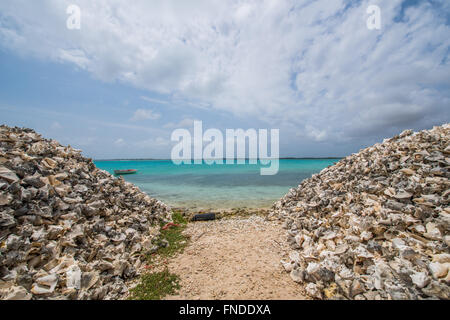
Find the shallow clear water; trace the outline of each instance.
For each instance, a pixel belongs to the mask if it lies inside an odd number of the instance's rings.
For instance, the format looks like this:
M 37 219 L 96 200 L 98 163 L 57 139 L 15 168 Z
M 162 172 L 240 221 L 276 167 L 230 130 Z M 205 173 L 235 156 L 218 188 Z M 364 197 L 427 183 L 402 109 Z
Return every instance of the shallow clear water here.
M 195 165 L 174 165 L 171 160 L 131 160 L 109 161 L 95 161 L 96 166 L 113 174 L 114 169 L 138 169 L 138 174 L 123 175 L 124 179 L 136 185 L 143 191 L 151 196 L 159 199 L 172 206 L 194 208 L 234 208 L 239 207 L 258 208 L 269 207 L 288 192 L 290 188 L 295 187 L 304 179 L 339 161 L 339 159 L 280 159 L 278 174 L 271 176 L 260 176 L 260 165 L 251 165 L 247 163 L 243 165 L 234 164 L 230 165 L 207 164 Z

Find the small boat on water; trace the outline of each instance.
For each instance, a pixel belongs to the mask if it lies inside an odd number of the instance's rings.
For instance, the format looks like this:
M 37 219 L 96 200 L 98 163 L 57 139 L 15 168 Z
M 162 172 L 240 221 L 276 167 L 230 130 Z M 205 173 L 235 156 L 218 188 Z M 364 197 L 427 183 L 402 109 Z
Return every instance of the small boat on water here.
M 135 169 L 129 169 L 125 170 L 114 170 L 114 173 L 117 175 L 132 174 L 137 173 L 137 170 Z

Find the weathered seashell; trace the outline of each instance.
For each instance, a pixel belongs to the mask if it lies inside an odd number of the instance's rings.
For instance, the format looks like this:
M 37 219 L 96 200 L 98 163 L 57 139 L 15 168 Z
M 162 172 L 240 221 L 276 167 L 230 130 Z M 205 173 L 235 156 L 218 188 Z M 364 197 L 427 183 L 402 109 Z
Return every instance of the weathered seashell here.
M 407 175 L 412 175 L 416 172 L 408 168 L 403 168 L 405 169 L 402 169 L 399 171 Z
M 411 228 L 417 232 L 422 234 L 426 232 L 426 230 L 424 226 L 420 224 L 416 224 L 418 225 L 415 225 Z
M 428 222 L 426 225 L 426 233 L 424 233 L 424 236 L 430 239 L 437 240 L 441 239 L 442 237 L 442 235 L 436 224 L 432 222 Z
M 295 268 L 297 269 L 292 269 L 290 272 L 290 276 L 294 282 L 301 283 L 304 281 L 304 272 L 299 268 Z
M 343 243 L 344 244 L 337 245 L 335 251 L 333 251 L 337 254 L 342 254 L 346 252 L 348 250 L 349 246 L 347 244 Z
M 421 289 L 428 285 L 428 284 L 430 281 L 430 279 L 425 272 L 415 272 L 410 275 L 411 280 L 417 287 Z
M 367 241 L 373 238 L 373 234 L 371 232 L 367 231 L 363 231 L 360 235 L 361 240 L 366 241 Z
M 76 263 L 73 257 L 63 257 L 56 266 L 52 268 L 49 272 L 49 273 L 53 273 L 57 274 L 64 273 L 67 269 L 69 267 L 75 264 Z
M 69 177 L 68 173 L 64 172 L 60 173 L 55 174 L 55 178 L 61 181 L 65 180 Z
M 46 183 L 43 177 L 41 177 L 38 175 L 33 175 L 35 176 L 30 176 L 23 179 L 24 182 L 27 183 L 27 184 L 39 189 L 40 188 L 44 187 L 46 184 Z
M 114 271 L 114 275 L 117 276 L 122 277 L 124 272 L 128 267 L 129 269 L 129 264 L 126 260 L 122 260 L 116 259 L 113 263 Z
M 114 267 L 112 263 L 103 260 L 103 261 L 98 262 L 97 267 L 98 270 L 102 272 L 105 271 L 110 270 L 114 270 Z
M 54 187 L 62 184 L 62 182 L 56 179 L 57 178 L 53 175 L 47 177 L 49 184 Z
M 285 270 L 285 271 L 290 272 L 292 271 L 294 266 L 295 266 L 295 262 L 291 261 L 292 262 L 286 262 L 283 260 L 280 261 L 283 266 Z
M 336 245 L 334 241 L 332 240 L 327 240 L 325 243 L 327 249 L 333 251 L 337 250 L 336 249 Z
M 42 163 L 43 166 L 49 169 L 53 169 L 57 166 L 57 162 L 55 160 L 48 158 L 44 158 L 46 159 L 43 159 L 41 163 Z
M 360 245 L 355 249 L 353 250 L 356 256 L 360 258 L 366 258 L 364 259 L 372 258 L 375 256 L 372 254 L 365 248 L 361 245 Z
M 305 288 L 305 291 L 312 297 L 319 299 L 323 298 L 322 297 L 321 291 L 318 286 L 314 283 L 308 283 Z
M 343 279 L 352 279 L 354 277 L 354 273 L 349 269 L 345 267 L 342 267 L 342 269 L 339 273 L 339 276 Z
M 401 250 L 401 257 L 408 260 L 412 261 L 418 257 L 419 256 L 417 252 L 412 249 L 405 246 Z
M 360 280 L 354 279 L 350 288 L 350 296 L 351 298 L 355 297 L 355 296 L 365 292 L 365 290 L 363 284 L 359 281 Z
M 66 197 L 70 191 L 70 187 L 68 185 L 62 184 L 60 185 L 58 185 L 54 186 L 54 189 L 58 195 L 62 197 Z
M 34 241 L 39 241 L 43 239 L 47 236 L 47 233 L 44 228 L 39 229 L 35 230 L 31 236 L 31 239 Z
M 299 246 L 301 246 L 304 240 L 303 236 L 302 234 L 298 234 L 294 236 L 295 243 Z
M 16 221 L 14 217 L 10 214 L 8 214 L 5 212 L 0 212 L 0 227 L 8 228 L 13 226 L 16 225 Z
M 54 240 L 58 238 L 64 232 L 64 228 L 62 226 L 58 226 L 52 225 L 54 226 L 49 226 L 46 232 L 47 232 L 46 236 L 47 236 L 49 240 Z
M 81 284 L 81 288 L 84 290 L 88 290 L 94 286 L 96 284 L 100 277 L 98 273 L 96 272 L 84 272 L 82 273 Z
M 314 262 L 310 262 L 307 267 L 306 270 L 307 273 L 311 275 L 315 275 L 319 272 L 320 268 L 320 266 L 319 264 Z
M 384 194 L 390 197 L 394 197 L 396 195 L 395 190 L 394 188 L 390 187 L 388 189 L 387 187 L 384 191 Z
M 347 235 L 344 239 L 351 243 L 351 242 L 355 242 L 355 243 L 359 242 L 360 238 L 358 236 L 354 235 Z
M 446 253 L 442 253 L 433 256 L 432 259 L 433 262 L 446 263 L 450 263 L 450 254 Z
M 7 168 L 3 166 L 0 166 L 0 178 L 5 180 L 10 183 L 13 183 L 19 180 L 19 179 L 15 173 Z
M 440 197 L 434 194 L 427 195 L 425 194 L 421 196 L 421 198 L 427 200 L 425 201 L 430 202 L 434 204 L 438 204 L 440 201 Z
M 447 300 L 450 298 L 450 290 L 449 290 L 447 285 L 443 286 L 437 281 L 431 281 L 427 286 L 422 289 L 422 292 L 427 295 L 431 297 Z
M 20 286 L 13 286 L 6 292 L 2 299 L 5 300 L 31 300 L 33 295 L 29 293 L 24 287 Z
M 335 297 L 338 292 L 338 288 L 337 284 L 333 282 L 334 283 L 331 283 L 329 287 L 325 288 L 323 291 L 327 299 L 331 299 L 331 298 Z
M 446 235 L 444 238 L 444 243 L 445 241 L 446 245 L 450 247 L 450 235 Z
M 450 264 L 450 263 L 442 263 L 436 262 L 432 262 L 428 264 L 429 268 L 429 269 L 434 278 L 439 278 L 443 277 L 447 275 Z
M 34 283 L 31 289 L 31 292 L 36 295 L 49 294 L 53 293 L 58 282 L 58 278 L 56 274 L 50 274 L 36 279 L 36 283 Z
M 12 196 L 11 196 L 7 194 L 0 194 L 0 206 L 8 205 L 12 200 L 13 199 Z
M 89 190 L 87 186 L 80 184 L 79 184 L 75 186 L 74 189 L 75 192 L 82 193 L 87 192 Z
M 399 250 L 401 250 L 406 248 L 406 242 L 399 238 L 394 238 L 393 240 L 392 238 L 392 243 L 393 247 Z
M 69 198 L 71 197 L 65 197 L 64 196 L 63 201 L 69 204 L 74 204 L 79 203 L 83 201 L 81 197 Z
M 331 231 L 326 233 L 321 237 L 326 240 L 331 240 L 335 238 L 336 238 L 337 235 L 336 232 Z
M 81 269 L 77 266 L 79 265 L 72 265 L 66 272 L 66 287 L 69 288 L 80 289 L 81 287 L 81 275 L 82 277 Z
M 300 254 L 296 251 L 291 251 L 289 254 L 289 256 L 290 260 L 296 263 L 300 263 Z
M 387 290 L 393 301 L 394 300 L 405 300 L 410 299 L 409 295 L 407 294 L 405 290 L 404 290 L 400 287 L 390 287 L 392 288 L 387 288 Z
M 393 196 L 393 197 L 397 199 L 409 199 L 414 195 L 410 193 L 405 191 L 401 191 L 397 193 Z

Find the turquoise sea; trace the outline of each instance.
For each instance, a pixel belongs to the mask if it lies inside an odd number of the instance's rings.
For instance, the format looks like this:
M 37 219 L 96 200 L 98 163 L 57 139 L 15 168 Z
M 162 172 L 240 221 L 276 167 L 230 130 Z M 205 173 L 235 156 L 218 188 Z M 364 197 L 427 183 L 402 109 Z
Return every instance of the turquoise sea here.
M 289 191 L 290 188 L 298 186 L 301 181 L 320 171 L 326 167 L 335 164 L 340 159 L 281 159 L 279 163 L 279 170 L 276 175 L 268 176 L 260 175 L 260 165 L 241 164 L 221 165 L 217 164 L 209 165 L 205 164 L 191 165 L 186 164 L 176 165 L 170 160 L 128 160 L 106 161 L 94 161 L 97 167 L 113 174 L 114 169 L 138 169 L 138 174 L 124 175 L 124 179 L 136 185 L 143 191 L 151 196 L 159 199 L 171 206 L 192 208 L 215 209 L 244 207 L 251 208 L 267 208 Z

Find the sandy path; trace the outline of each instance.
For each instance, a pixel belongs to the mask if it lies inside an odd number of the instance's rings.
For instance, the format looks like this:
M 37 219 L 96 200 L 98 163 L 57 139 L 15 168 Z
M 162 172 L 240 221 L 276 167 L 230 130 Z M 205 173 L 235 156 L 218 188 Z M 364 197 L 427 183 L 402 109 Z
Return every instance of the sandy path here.
M 168 265 L 171 272 L 178 274 L 181 278 L 181 288 L 178 295 L 167 297 L 167 299 L 305 299 L 300 286 L 291 280 L 289 274 L 284 271 L 279 261 L 289 249 L 283 245 L 285 243 L 284 236 L 285 232 L 277 222 L 265 221 L 262 217 L 253 216 L 246 218 L 237 218 L 205 222 L 190 223 L 185 231 L 193 239 L 183 252 L 169 261 Z

